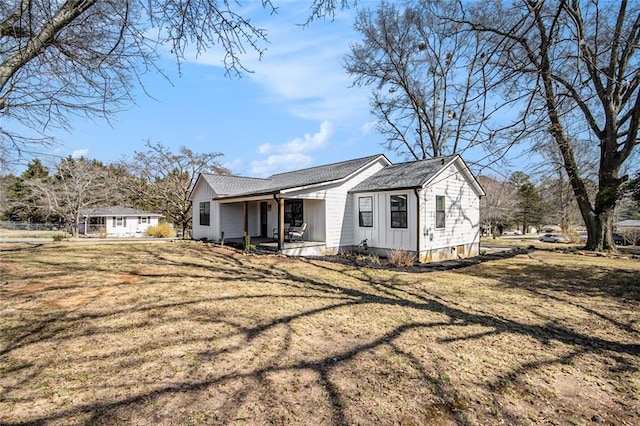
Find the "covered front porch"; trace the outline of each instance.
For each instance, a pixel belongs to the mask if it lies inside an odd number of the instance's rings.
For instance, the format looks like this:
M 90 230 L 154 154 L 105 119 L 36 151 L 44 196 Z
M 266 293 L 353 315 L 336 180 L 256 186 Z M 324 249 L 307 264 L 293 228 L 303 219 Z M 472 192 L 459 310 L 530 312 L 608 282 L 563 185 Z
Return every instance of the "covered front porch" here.
M 227 199 L 220 203 L 219 208 L 220 237 L 230 244 L 238 242 L 242 245 L 242 238 L 245 233 L 251 237 L 251 243 L 264 250 L 270 250 L 293 256 L 316 255 L 326 252 L 325 201 L 321 199 L 308 199 L 297 197 L 288 198 L 272 195 L 268 197 L 255 197 L 240 199 Z M 293 227 L 300 227 L 306 223 L 304 233 L 293 241 L 289 240 L 287 230 Z

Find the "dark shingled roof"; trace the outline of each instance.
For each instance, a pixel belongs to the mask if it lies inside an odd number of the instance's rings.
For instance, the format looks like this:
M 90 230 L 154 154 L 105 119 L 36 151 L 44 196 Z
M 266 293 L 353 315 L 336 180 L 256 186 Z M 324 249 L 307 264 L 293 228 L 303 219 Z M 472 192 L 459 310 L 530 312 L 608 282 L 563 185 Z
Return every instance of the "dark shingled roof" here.
M 380 154 L 371 156 L 320 166 L 284 173 L 272 175 L 269 179 L 273 180 L 280 189 L 283 189 L 316 184 L 343 179 L 371 162 L 382 155 Z
M 225 175 L 203 174 L 203 176 L 206 181 L 214 190 L 218 196 L 225 196 L 238 194 L 242 193 L 259 191 L 270 186 L 272 182 L 268 180 L 264 179 Z
M 383 155 L 379 154 L 372 156 L 298 170 L 273 175 L 264 179 L 223 175 L 203 174 L 204 178 L 214 191 L 221 197 L 269 193 L 287 189 L 335 181 L 345 178 Z
M 119 206 L 109 206 L 107 207 L 101 207 L 93 209 L 82 209 L 79 213 L 83 216 L 146 216 L 161 217 L 161 214 L 147 212 L 140 210 L 127 207 Z
M 448 165 L 455 156 L 449 156 L 431 159 L 394 164 L 387 166 L 353 188 L 350 192 L 364 192 L 380 190 L 387 190 L 413 188 L 418 188 L 423 185 L 442 169 Z

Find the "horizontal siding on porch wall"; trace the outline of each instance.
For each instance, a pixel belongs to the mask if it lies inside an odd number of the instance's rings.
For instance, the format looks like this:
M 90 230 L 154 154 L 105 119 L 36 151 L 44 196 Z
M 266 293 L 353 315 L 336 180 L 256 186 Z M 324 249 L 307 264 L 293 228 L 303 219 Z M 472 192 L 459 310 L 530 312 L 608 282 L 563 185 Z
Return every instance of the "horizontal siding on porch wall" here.
M 244 207 L 242 203 L 231 203 L 227 204 L 220 204 L 220 231 L 225 233 L 225 238 L 239 238 L 243 237 L 244 225 Z

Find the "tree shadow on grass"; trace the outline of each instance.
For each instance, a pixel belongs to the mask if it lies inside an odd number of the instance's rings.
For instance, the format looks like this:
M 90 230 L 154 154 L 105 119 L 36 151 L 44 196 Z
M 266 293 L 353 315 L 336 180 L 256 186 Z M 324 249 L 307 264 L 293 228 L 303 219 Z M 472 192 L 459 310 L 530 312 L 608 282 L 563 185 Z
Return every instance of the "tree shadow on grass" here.
M 544 263 L 544 260 L 532 258 L 536 261 L 527 264 L 521 263 L 512 268 L 480 269 L 474 269 L 470 274 L 485 278 L 498 279 L 505 287 L 522 289 L 547 290 L 578 296 L 599 296 L 640 302 L 640 283 L 639 270 L 635 270 L 597 265 L 587 265 L 575 264 L 565 265 Z
M 606 321 L 625 332 L 640 335 L 640 318 L 631 318 L 628 322 L 623 322 L 594 308 L 588 302 L 595 297 L 607 300 L 615 300 L 623 304 L 632 304 L 640 302 L 640 279 L 638 270 L 590 265 L 550 265 L 540 261 L 536 263 L 522 263 L 508 269 L 478 269 L 469 270 L 468 274 L 482 278 L 489 278 L 497 281 L 497 285 L 508 291 L 524 291 L 542 300 L 549 300 L 572 306 L 588 314 Z
M 263 293 L 242 295 L 201 297 L 195 300 L 150 303 L 141 306 L 113 307 L 102 312 L 62 312 L 54 318 L 34 318 L 19 332 L 4 338 L 0 361 L 9 360 L 13 352 L 42 342 L 71 341 L 96 332 L 96 328 L 86 327 L 85 323 L 138 314 L 154 322 L 171 324 L 175 314 L 193 315 L 192 307 L 197 307 L 197 319 L 203 326 L 222 325 L 226 332 L 199 337 L 174 338 L 167 335 L 143 349 L 139 357 L 134 356 L 137 348 L 115 347 L 103 357 L 78 354 L 70 363 L 100 365 L 101 361 L 115 362 L 119 369 L 132 372 L 149 362 L 148 356 L 161 346 L 182 347 L 192 344 L 201 344 L 206 347 L 198 349 L 197 358 L 208 365 L 222 362 L 227 354 L 251 349 L 259 353 L 259 340 L 272 339 L 275 331 L 282 330 L 281 339 L 271 343 L 276 346 L 256 364 L 219 372 L 210 377 L 190 377 L 157 384 L 131 394 L 115 389 L 112 398 L 74 403 L 72 407 L 52 409 L 45 413 L 5 424 L 39 424 L 64 421 L 88 414 L 87 424 L 118 422 L 152 401 L 170 396 L 175 398 L 241 382 L 223 402 L 216 414 L 216 423 L 233 422 L 253 394 L 270 389 L 268 375 L 275 373 L 301 374 L 308 371 L 317 377 L 316 384 L 322 390 L 330 415 L 329 424 L 347 424 L 355 422 L 344 402 L 353 396 L 346 394 L 336 378 L 341 368 L 347 368 L 365 355 L 384 348 L 410 365 L 417 374 L 419 383 L 428 386 L 437 402 L 431 406 L 435 413 L 446 417 L 448 423 L 471 424 L 468 403 L 458 388 L 447 379 L 447 367 L 440 365 L 437 358 L 425 359 L 403 348 L 399 342 L 412 332 L 427 337 L 438 328 L 449 327 L 458 337 L 440 338 L 437 344 L 446 345 L 458 342 L 471 342 L 498 335 L 521 336 L 538 341 L 545 346 L 557 341 L 572 349 L 569 355 L 549 356 L 542 360 L 523 362 L 486 384 L 488 392 L 517 382 L 523 377 L 545 365 L 569 363 L 578 355 L 607 352 L 621 371 L 632 371 L 636 366 L 628 362 L 628 358 L 640 355 L 640 344 L 622 342 L 578 332 L 552 323 L 540 325 L 464 308 L 416 286 L 393 274 L 378 274 L 349 267 L 338 267 L 323 262 L 287 260 L 266 266 L 211 252 L 211 256 L 220 256 L 221 260 L 210 265 L 189 261 L 174 261 L 162 253 L 149 253 L 160 266 L 178 268 L 168 275 L 180 275 L 181 268 L 193 269 L 226 268 L 230 282 L 275 282 L 285 291 L 278 294 Z M 385 331 L 342 348 L 317 353 L 309 358 L 287 359 L 292 343 L 297 337 L 295 326 L 301 320 L 312 321 L 317 318 L 370 307 L 378 309 L 385 307 L 419 313 L 430 319 L 387 326 Z M 268 301 L 289 308 L 287 313 L 264 315 L 255 319 L 227 310 L 232 318 L 221 317 L 215 307 L 232 303 L 238 308 L 259 301 Z M 531 278 L 529 290 L 538 297 L 548 272 L 529 265 L 522 273 Z M 0 394 L 0 400 L 37 380 L 36 372 Z M 507 288 L 510 274 L 494 271 L 491 277 Z M 496 418 L 518 423 L 518 419 L 505 408 L 499 411 Z M 103 329 L 105 336 L 122 334 L 130 325 Z M 485 272 L 469 267 L 461 275 L 483 276 Z M 617 298 L 616 292 L 610 293 L 596 286 L 593 293 Z M 563 271 L 562 275 L 570 287 L 572 271 Z M 467 327 L 482 327 L 484 332 L 466 333 Z M 38 364 L 39 369 L 55 368 L 52 359 L 50 364 Z M 237 344 L 217 344 L 234 338 Z M 430 412 L 419 414 L 428 420 Z M 144 329 L 142 323 L 132 327 Z M 97 390 L 102 384 L 93 383 Z M 307 305 L 306 300 L 316 303 Z

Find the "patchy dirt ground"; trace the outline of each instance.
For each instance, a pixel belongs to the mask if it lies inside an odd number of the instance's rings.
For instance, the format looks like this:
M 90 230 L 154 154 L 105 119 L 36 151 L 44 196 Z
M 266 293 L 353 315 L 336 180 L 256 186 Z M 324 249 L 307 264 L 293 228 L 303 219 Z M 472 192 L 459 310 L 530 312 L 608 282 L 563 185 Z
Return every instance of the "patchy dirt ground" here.
M 202 244 L 177 242 L 97 245 L 92 243 L 0 244 L 0 424 L 405 424 L 599 424 L 640 425 L 640 261 L 629 259 L 615 259 L 536 251 L 447 271 L 406 272 L 307 259 L 247 255 Z

